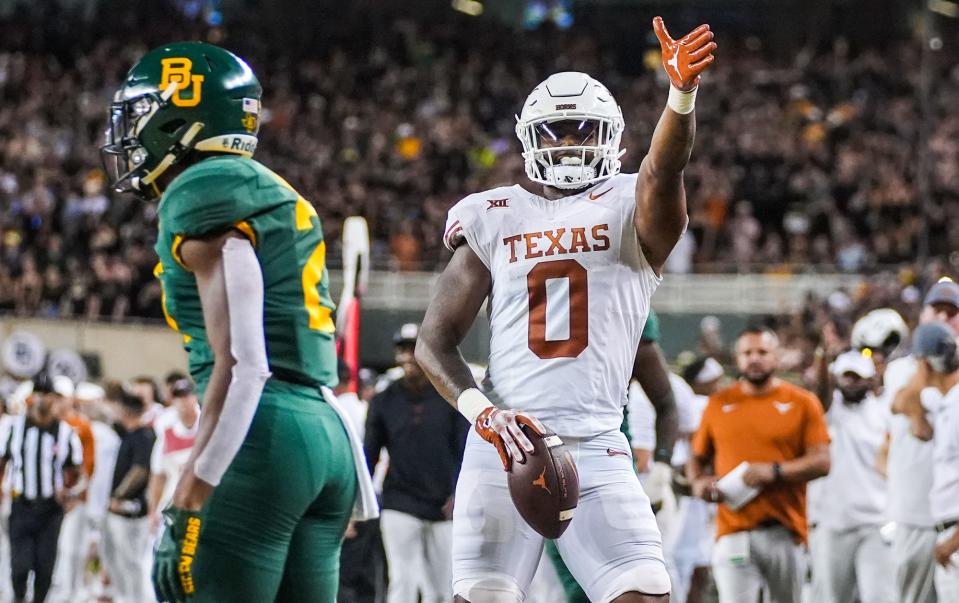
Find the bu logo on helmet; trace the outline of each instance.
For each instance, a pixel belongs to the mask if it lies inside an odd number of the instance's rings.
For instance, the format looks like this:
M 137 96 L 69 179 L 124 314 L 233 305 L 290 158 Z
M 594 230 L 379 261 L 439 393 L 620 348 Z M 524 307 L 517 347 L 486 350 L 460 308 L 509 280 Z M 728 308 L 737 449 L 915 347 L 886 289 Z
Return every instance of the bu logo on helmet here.
M 195 107 L 201 102 L 203 75 L 195 75 L 191 73 L 192 67 L 192 61 L 187 57 L 161 59 L 162 71 L 159 87 L 161 91 L 166 89 L 171 83 L 177 83 L 177 88 L 171 99 L 174 105 L 180 107 Z M 190 97 L 184 98 L 180 94 L 190 88 Z

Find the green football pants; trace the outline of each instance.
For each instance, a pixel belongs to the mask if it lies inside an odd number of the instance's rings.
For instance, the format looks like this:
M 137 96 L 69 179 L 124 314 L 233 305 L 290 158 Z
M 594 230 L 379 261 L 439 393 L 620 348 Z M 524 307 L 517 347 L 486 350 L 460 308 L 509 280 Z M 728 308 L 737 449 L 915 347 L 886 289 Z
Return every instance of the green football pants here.
M 203 511 L 204 521 L 194 564 L 194 576 L 197 589 L 193 601 L 201 603 L 256 603 L 283 602 L 335 603 L 338 583 L 340 547 L 356 496 L 357 482 L 349 441 L 344 426 L 318 390 L 273 380 L 268 382 L 246 439 Z

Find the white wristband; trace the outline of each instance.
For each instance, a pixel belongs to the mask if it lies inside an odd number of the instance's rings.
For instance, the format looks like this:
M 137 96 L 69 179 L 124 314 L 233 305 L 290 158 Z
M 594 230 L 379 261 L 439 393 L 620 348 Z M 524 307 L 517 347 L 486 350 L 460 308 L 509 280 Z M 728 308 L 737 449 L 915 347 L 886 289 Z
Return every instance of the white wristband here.
M 688 114 L 694 111 L 696 95 L 698 90 L 698 86 L 687 92 L 681 91 L 671 84 L 667 102 L 667 106 L 675 112 L 679 114 Z
M 469 388 L 461 393 L 457 400 L 457 408 L 471 424 L 475 424 L 477 417 L 486 409 L 494 405 L 478 388 Z

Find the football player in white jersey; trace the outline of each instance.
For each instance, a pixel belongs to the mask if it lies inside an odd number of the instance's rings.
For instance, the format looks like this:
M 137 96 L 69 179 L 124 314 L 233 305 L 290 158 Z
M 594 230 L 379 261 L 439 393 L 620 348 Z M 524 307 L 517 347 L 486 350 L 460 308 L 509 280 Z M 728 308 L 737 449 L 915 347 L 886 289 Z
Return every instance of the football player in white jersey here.
M 580 479 L 580 502 L 570 526 L 556 543 L 567 565 L 592 602 L 668 602 L 670 583 L 662 557 L 661 539 L 648 501 L 633 471 L 629 446 L 619 429 L 634 357 L 663 264 L 687 224 L 683 171 L 691 152 L 695 130 L 694 101 L 701 74 L 713 62 L 714 37 L 707 24 L 674 41 L 659 18 L 652 23 L 662 49 L 663 66 L 671 83 L 668 100 L 638 174 L 620 174 L 622 113 L 608 89 L 585 73 L 555 73 L 532 91 L 516 124 L 529 179 L 543 187 L 537 195 L 516 184 L 468 196 L 451 209 L 444 240 L 455 254 L 438 281 L 438 294 L 426 313 L 415 356 L 438 390 L 476 426 L 470 435 L 456 491 L 454 517 L 453 586 L 457 603 L 523 602 L 543 548 L 543 538 L 522 520 L 509 497 L 504 469 L 533 449 L 518 425 L 544 432 L 547 426 L 562 437 L 577 463 Z M 487 297 L 491 328 L 491 347 L 487 377 L 479 390 L 458 348 Z

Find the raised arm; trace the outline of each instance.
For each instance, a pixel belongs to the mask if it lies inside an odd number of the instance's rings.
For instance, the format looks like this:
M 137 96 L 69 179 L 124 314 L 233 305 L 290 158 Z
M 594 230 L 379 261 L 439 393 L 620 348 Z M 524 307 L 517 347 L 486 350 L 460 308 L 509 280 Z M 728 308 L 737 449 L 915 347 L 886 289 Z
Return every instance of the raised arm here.
M 653 28 L 661 44 L 663 67 L 669 77 L 671 85 L 667 107 L 663 112 L 655 129 L 647 156 L 643 160 L 637 181 L 636 198 L 635 227 L 647 260 L 656 272 L 660 272 L 669 254 L 687 225 L 686 197 L 683 182 L 683 171 L 689 159 L 695 135 L 695 121 L 694 104 L 701 73 L 712 63 L 716 45 L 708 25 L 701 25 L 678 40 L 672 40 L 661 18 L 657 16 L 653 21 Z

